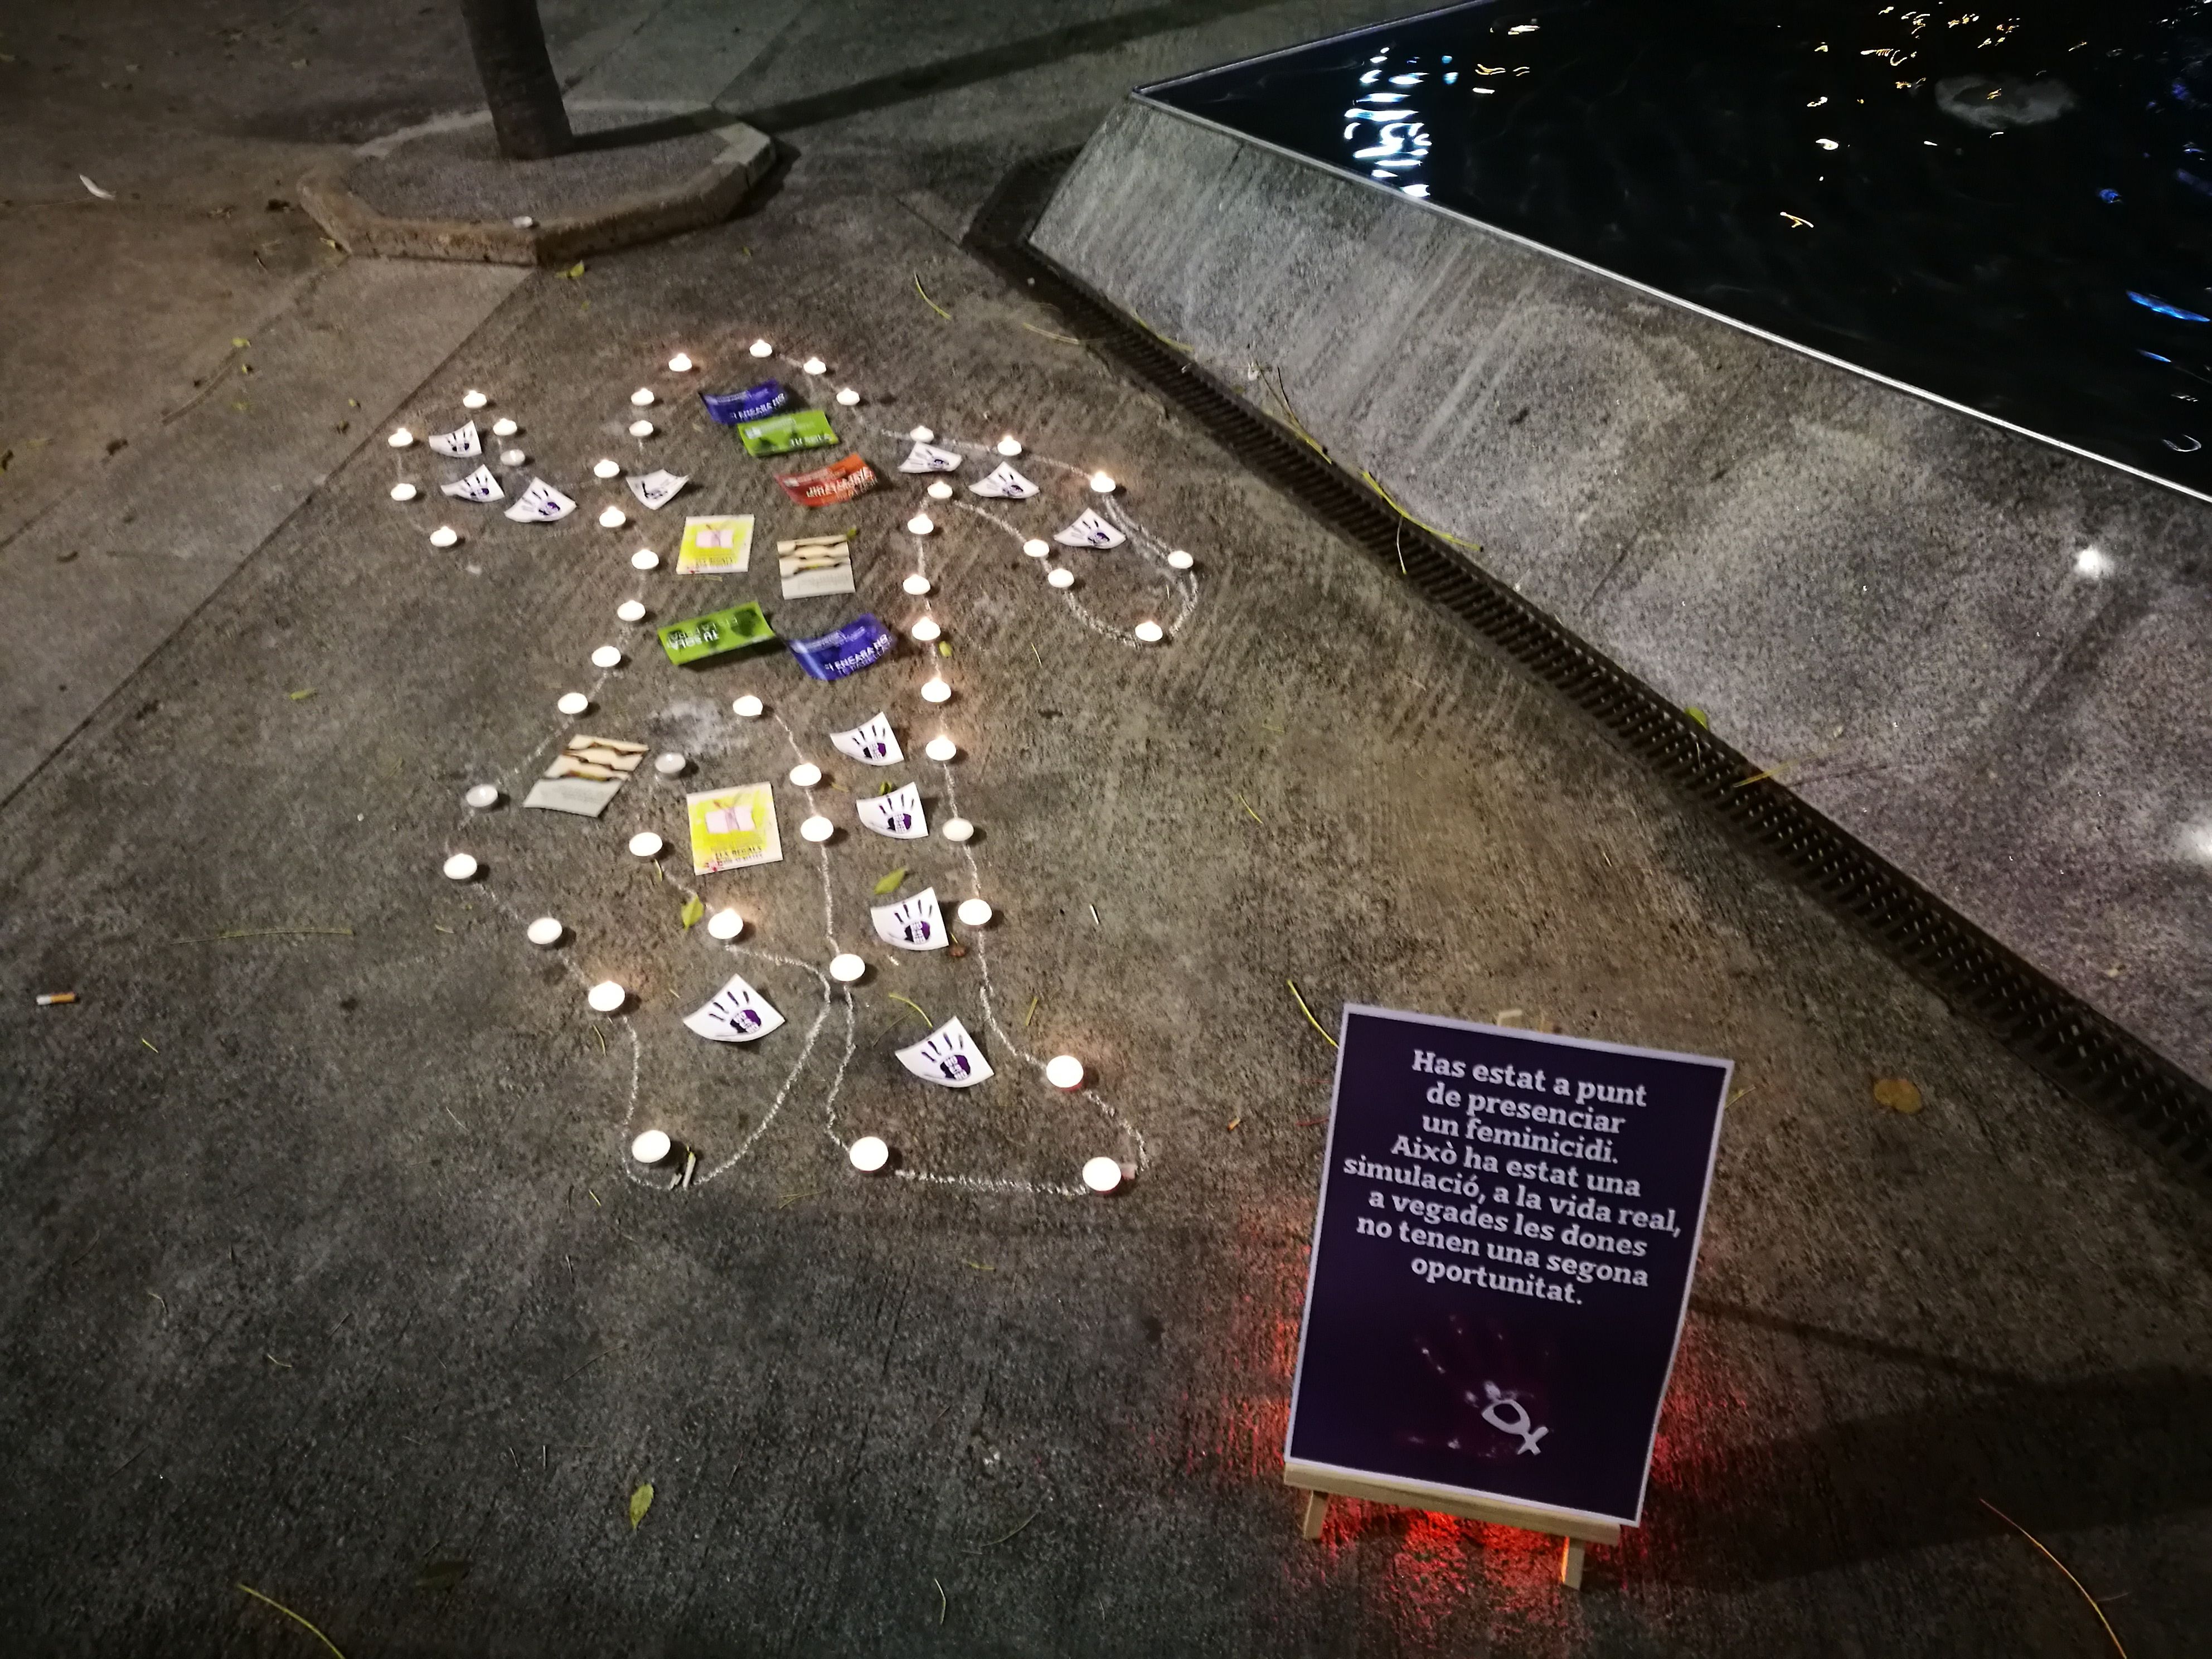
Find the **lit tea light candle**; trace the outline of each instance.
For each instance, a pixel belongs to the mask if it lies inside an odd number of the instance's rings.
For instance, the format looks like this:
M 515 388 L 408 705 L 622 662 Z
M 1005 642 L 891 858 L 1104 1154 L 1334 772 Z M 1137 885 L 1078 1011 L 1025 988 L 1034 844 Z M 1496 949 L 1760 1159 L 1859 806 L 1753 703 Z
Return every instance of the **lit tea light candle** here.
M 935 436 L 934 431 L 925 425 L 918 425 L 910 430 L 908 436 L 915 441 L 927 443 L 933 441 Z
M 580 692 L 569 692 L 562 695 L 556 702 L 556 709 L 562 714 L 567 715 L 582 714 L 589 706 L 589 700 L 586 695 Z
M 804 840 L 814 843 L 825 842 L 835 832 L 835 825 L 828 817 L 817 814 L 808 817 L 800 825 L 800 833 Z
M 494 435 L 501 437 L 513 436 L 519 429 L 518 423 L 511 417 L 501 417 L 494 422 L 492 428 Z
M 940 501 L 951 499 L 953 494 L 952 485 L 940 479 L 929 484 L 926 492 L 930 499 Z
M 634 568 L 641 571 L 650 571 L 658 568 L 660 562 L 657 553 L 648 549 L 641 549 L 631 556 L 630 563 Z
M 1000 439 L 996 447 L 996 452 L 1003 457 L 1012 458 L 1023 453 L 1023 447 L 1019 441 L 1011 434 L 1006 434 Z
M 625 988 L 618 982 L 611 980 L 601 981 L 592 986 L 587 993 L 587 1004 L 595 1012 L 608 1013 L 619 1010 L 627 1000 L 628 994 Z
M 623 527 L 627 522 L 626 516 L 620 508 L 610 506 L 599 514 L 599 521 L 601 526 L 611 529 Z
M 1047 1079 L 1053 1086 L 1064 1090 L 1073 1090 L 1084 1081 L 1085 1071 L 1083 1062 L 1073 1055 L 1063 1054 L 1056 1056 L 1048 1062 L 1045 1068 Z
M 1194 562 L 1192 554 L 1182 550 L 1173 550 L 1167 556 L 1167 562 L 1170 568 L 1179 571 L 1187 571 L 1193 568 Z
M 865 1174 L 877 1174 L 885 1168 L 890 1158 L 890 1148 L 880 1137 L 865 1136 L 855 1140 L 848 1150 L 848 1158 L 854 1168 Z
M 760 717 L 764 712 L 764 705 L 762 699 L 753 695 L 748 694 L 740 696 L 733 701 L 732 707 L 733 713 L 741 718 L 754 719 Z
M 428 538 L 432 545 L 442 549 L 455 545 L 460 538 L 458 532 L 449 526 L 441 526 L 431 533 Z
M 500 458 L 503 465 L 512 468 L 520 468 L 526 463 L 527 458 L 525 452 L 518 448 L 513 448 L 503 452 Z
M 681 374 L 690 372 L 693 367 L 692 360 L 685 353 L 678 352 L 669 360 L 668 368 L 671 372 Z
M 1103 471 L 1093 472 L 1089 480 L 1089 487 L 1095 493 L 1104 495 L 1112 493 L 1116 488 L 1115 481 L 1108 474 Z
M 565 932 L 564 925 L 558 919 L 550 916 L 543 916 L 533 921 L 527 926 L 526 935 L 531 943 L 542 948 L 549 948 L 559 943 Z
M 1049 556 L 1052 550 L 1050 544 L 1040 538 L 1031 538 L 1024 542 L 1023 550 L 1026 555 L 1034 558 L 1042 558 Z
M 757 359 L 769 357 L 773 355 L 774 348 L 772 344 L 764 339 L 756 339 L 749 348 L 750 355 Z
M 593 475 L 601 479 L 610 479 L 617 476 L 621 471 L 619 465 L 610 459 L 602 459 L 594 464 Z
M 940 827 L 940 833 L 947 841 L 963 844 L 971 839 L 975 829 L 970 821 L 957 817 L 944 821 Z
M 1074 573 L 1065 568 L 1054 568 L 1048 574 L 1048 584 L 1054 588 L 1065 590 L 1073 586 L 1075 581 Z
M 630 1147 L 631 1156 L 639 1164 L 648 1166 L 659 1164 L 669 1157 L 673 1146 L 671 1139 L 665 1132 L 656 1129 L 645 1131 L 635 1138 Z
M 476 410 L 485 407 L 489 401 L 489 397 L 479 390 L 471 389 L 465 392 L 462 401 L 465 409 Z
M 390 491 L 391 499 L 402 502 L 415 500 L 418 493 L 416 486 L 410 483 L 402 482 L 394 485 Z
M 653 435 L 655 430 L 653 422 L 644 419 L 640 419 L 632 422 L 628 428 L 629 434 L 635 438 L 642 439 Z
M 848 386 L 842 388 L 836 393 L 836 402 L 842 406 L 850 407 L 858 405 L 861 400 L 861 395 L 854 389 Z
M 907 522 L 906 528 L 911 533 L 917 536 L 927 536 L 934 530 L 933 521 L 925 514 L 917 514 Z
M 490 784 L 481 784 L 471 787 L 465 794 L 465 801 L 471 808 L 480 811 L 487 810 L 496 806 L 501 798 L 501 792 L 497 786 Z
M 940 626 L 933 617 L 925 617 L 917 620 L 909 629 L 910 637 L 918 642 L 927 643 L 936 641 L 942 632 Z
M 857 981 L 866 973 L 866 962 L 858 954 L 841 953 L 833 957 L 829 965 L 829 972 L 832 979 L 842 983 L 850 983 Z
M 394 429 L 387 438 L 387 444 L 395 449 L 410 447 L 415 441 L 412 433 L 406 428 L 401 427 Z
M 442 868 L 443 874 L 448 878 L 456 881 L 465 881 L 472 878 L 478 872 L 478 861 L 468 853 L 456 853 L 445 860 Z
M 902 583 L 903 592 L 916 597 L 927 596 L 933 589 L 929 578 L 917 572 L 905 579 Z
M 809 375 L 818 376 L 826 374 L 828 366 L 824 361 L 817 356 L 810 356 L 802 365 L 802 371 Z
M 945 735 L 932 739 L 926 746 L 925 754 L 930 760 L 942 763 L 950 762 L 955 758 L 958 751 L 955 741 Z
M 618 647 L 609 645 L 595 648 L 591 656 L 592 665 L 601 668 L 611 668 L 619 665 L 623 659 L 623 654 Z
M 1082 1167 L 1081 1178 L 1085 1186 L 1094 1194 L 1110 1194 L 1119 1187 L 1122 1179 L 1121 1166 L 1117 1161 L 1103 1156 L 1089 1159 Z
M 952 694 L 951 686 L 940 678 L 933 678 L 921 687 L 921 695 L 925 701 L 933 704 L 941 704 L 949 700 Z
M 633 855 L 641 859 L 653 859 L 662 852 L 664 846 L 663 838 L 655 832 L 647 830 L 640 832 L 631 837 L 628 844 L 629 850 Z
M 980 927 L 988 924 L 994 916 L 993 907 L 987 902 L 979 898 L 972 898 L 963 902 L 957 906 L 957 915 L 960 922 L 970 927 Z
M 649 406 L 655 402 L 654 393 L 647 387 L 640 387 L 630 395 L 630 402 L 635 406 Z
M 810 763 L 801 763 L 792 769 L 787 775 L 790 784 L 801 788 L 812 788 L 820 783 L 823 775 L 818 766 Z
M 742 931 L 744 924 L 741 915 L 734 908 L 724 908 L 709 918 L 707 925 L 709 936 L 720 940 L 726 940 L 737 938 Z
M 672 777 L 683 772 L 688 763 L 687 757 L 680 752 L 668 751 L 657 757 L 654 763 L 656 771 L 661 775 Z
M 637 599 L 625 600 L 617 607 L 616 615 L 619 620 L 627 623 L 635 623 L 642 620 L 647 613 L 645 605 Z
M 1159 643 L 1164 638 L 1164 629 L 1156 621 L 1146 620 L 1137 623 L 1133 630 L 1135 638 L 1140 641 L 1149 644 Z

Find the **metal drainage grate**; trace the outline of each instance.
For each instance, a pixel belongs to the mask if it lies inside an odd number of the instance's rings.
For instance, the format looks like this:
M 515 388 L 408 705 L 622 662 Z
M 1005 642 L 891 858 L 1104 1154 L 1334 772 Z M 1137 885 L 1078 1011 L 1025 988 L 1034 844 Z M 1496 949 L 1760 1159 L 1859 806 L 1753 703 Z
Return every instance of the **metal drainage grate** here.
M 1443 541 L 1400 517 L 1370 491 L 1028 246 L 1027 235 L 1076 152 L 1040 157 L 1010 172 L 972 223 L 965 246 L 1031 295 L 1066 315 L 1075 332 L 1205 426 L 1216 441 L 1348 541 L 1405 575 L 1430 599 L 1461 617 L 1599 724 L 1778 867 L 1870 933 L 1897 962 L 2064 1091 L 2135 1130 L 2166 1160 L 2200 1178 L 2212 1173 L 2212 1092 L 2057 984 L 1774 781 L 1745 782 L 1759 770 L 1686 714 Z

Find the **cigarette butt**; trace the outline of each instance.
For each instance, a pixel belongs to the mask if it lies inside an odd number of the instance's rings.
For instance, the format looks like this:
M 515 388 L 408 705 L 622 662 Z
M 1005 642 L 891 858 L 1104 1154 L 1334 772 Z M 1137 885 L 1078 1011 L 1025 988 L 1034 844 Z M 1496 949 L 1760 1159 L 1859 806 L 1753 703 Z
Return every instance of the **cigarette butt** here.
M 76 994 L 74 991 L 40 994 L 35 998 L 36 1006 L 42 1006 L 71 1004 L 77 1000 Z

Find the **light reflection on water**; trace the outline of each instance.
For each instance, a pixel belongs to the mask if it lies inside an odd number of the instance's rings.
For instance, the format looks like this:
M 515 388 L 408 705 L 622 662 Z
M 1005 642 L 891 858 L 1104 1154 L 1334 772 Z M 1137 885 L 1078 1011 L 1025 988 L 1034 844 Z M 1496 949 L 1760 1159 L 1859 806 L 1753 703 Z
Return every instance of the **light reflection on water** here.
M 2066 3 L 1902 6 L 1814 0 L 1784 9 L 1745 0 L 1542 0 L 1468 5 L 1146 89 L 1147 95 L 1419 199 L 1427 199 L 1850 363 L 2212 495 L 2212 0 L 2117 9 Z

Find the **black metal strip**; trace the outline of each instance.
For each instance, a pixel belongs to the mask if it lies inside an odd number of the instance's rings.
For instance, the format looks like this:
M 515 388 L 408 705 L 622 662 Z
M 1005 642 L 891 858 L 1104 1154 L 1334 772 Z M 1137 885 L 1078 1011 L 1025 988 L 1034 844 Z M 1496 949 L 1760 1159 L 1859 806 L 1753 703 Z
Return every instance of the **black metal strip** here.
M 1028 234 L 1076 152 L 1038 157 L 1010 172 L 972 223 L 965 246 L 1030 295 L 1061 313 L 1076 335 L 1202 424 L 1217 442 L 1342 537 L 1407 579 L 1589 715 L 1620 744 L 1644 760 L 1765 860 L 1858 924 L 1899 963 L 2069 1095 L 2130 1127 L 2167 1163 L 2200 1179 L 2212 1173 L 2212 1091 L 2073 995 L 1775 781 L 1748 782 L 1760 769 L 1443 540 L 1405 520 L 1368 489 L 1029 246 Z

